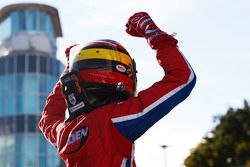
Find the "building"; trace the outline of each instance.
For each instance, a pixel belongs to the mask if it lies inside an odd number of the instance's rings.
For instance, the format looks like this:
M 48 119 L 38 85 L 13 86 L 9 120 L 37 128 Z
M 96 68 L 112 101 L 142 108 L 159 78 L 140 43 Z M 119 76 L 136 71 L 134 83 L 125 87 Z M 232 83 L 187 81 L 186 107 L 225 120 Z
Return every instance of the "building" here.
M 56 167 L 60 164 L 56 149 L 44 139 L 37 126 L 46 98 L 51 91 L 59 76 L 64 68 L 64 65 L 56 59 L 56 38 L 62 36 L 62 32 L 57 9 L 50 6 L 38 4 L 22 4 L 9 5 L 0 10 L 0 167 Z

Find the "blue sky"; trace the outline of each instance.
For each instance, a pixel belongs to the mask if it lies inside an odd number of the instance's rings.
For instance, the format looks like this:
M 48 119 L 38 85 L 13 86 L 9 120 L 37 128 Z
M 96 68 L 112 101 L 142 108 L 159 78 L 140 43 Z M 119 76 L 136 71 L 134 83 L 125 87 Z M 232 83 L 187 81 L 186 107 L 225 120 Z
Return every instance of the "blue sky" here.
M 138 70 L 138 89 L 143 90 L 162 78 L 163 74 L 155 59 L 155 52 L 151 50 L 144 39 L 132 37 L 125 33 L 125 24 L 128 18 L 134 13 L 140 11 L 145 11 L 149 13 L 160 28 L 169 33 L 178 32 L 176 37 L 179 41 L 179 46 L 182 51 L 193 67 L 197 75 L 197 83 L 191 95 L 182 103 L 150 129 L 147 133 L 136 142 L 136 159 L 138 167 L 150 167 L 154 166 L 159 167 L 163 166 L 163 151 L 159 146 L 163 144 L 169 145 L 166 152 L 167 167 L 181 167 L 184 159 L 188 155 L 190 150 L 215 126 L 212 121 L 214 116 L 225 113 L 228 107 L 241 107 L 243 104 L 243 98 L 249 100 L 249 91 L 250 79 L 249 75 L 250 67 L 250 23 L 249 19 L 250 13 L 250 0 L 240 0 L 236 1 L 232 0 L 177 0 L 173 1 L 167 0 L 130 0 L 124 1 L 108 0 L 104 1 L 98 0 L 75 0 L 71 1 L 67 0 L 37 0 L 31 1 L 9 0 L 0 0 L 0 7 L 10 4 L 20 2 L 34 2 L 47 4 L 58 8 L 63 31 L 63 37 L 58 39 L 58 48 L 57 57 L 63 62 L 65 62 L 63 51 L 69 45 L 76 43 L 84 43 L 93 40 L 107 38 L 116 40 L 123 44 L 127 49 L 132 57 L 136 59 Z

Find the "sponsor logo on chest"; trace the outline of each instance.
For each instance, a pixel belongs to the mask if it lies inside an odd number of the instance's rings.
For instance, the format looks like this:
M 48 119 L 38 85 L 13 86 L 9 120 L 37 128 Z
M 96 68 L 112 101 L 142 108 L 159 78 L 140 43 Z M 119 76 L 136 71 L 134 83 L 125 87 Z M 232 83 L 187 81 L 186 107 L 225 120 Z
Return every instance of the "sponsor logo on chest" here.
M 87 126 L 84 126 L 80 127 L 76 129 L 69 134 L 67 141 L 67 152 L 64 153 L 69 154 L 77 151 L 81 149 L 81 148 L 85 143 L 87 140 L 89 136 L 89 128 Z
M 67 141 L 67 145 L 69 145 L 73 143 L 82 139 L 83 138 L 84 138 L 88 137 L 89 131 L 88 132 L 88 127 L 83 127 L 83 128 L 76 131 L 69 136 Z

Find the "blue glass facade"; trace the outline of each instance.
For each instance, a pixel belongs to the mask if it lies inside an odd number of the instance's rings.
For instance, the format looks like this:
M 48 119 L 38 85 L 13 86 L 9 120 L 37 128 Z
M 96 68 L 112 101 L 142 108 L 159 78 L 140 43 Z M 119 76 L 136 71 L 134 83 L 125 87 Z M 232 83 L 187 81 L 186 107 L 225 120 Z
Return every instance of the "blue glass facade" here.
M 51 16 L 48 12 L 40 10 L 37 10 L 27 9 L 25 10 L 19 10 L 12 12 L 9 16 L 4 19 L 0 25 L 0 41 L 20 31 L 35 31 L 33 30 L 45 32 L 53 42 L 56 40 Z
M 14 114 L 31 113 L 36 113 L 43 110 L 44 105 L 44 101 L 52 89 L 64 67 L 57 59 L 51 57 L 40 55 L 27 55 L 11 55 L 3 57 L 0 57 L 0 107 L 0 116 L 6 116 Z
M 0 57 L 0 134 L 0 166 L 11 167 L 53 167 L 58 166 L 59 160 L 57 154 L 56 149 L 48 143 L 40 133 L 37 127 L 37 123 L 39 119 L 47 97 L 53 88 L 54 84 L 56 83 L 61 72 L 64 67 L 57 59 L 47 56 L 36 54 L 29 55 L 28 53 L 23 55 L 9 55 L 4 57 Z
M 38 128 L 38 123 L 47 97 L 52 90 L 60 75 L 64 68 L 63 64 L 55 58 L 56 56 L 50 54 L 55 52 L 45 52 L 27 48 L 27 50 L 10 50 L 7 55 L 0 55 L 0 167 L 58 167 L 60 162 L 57 151 L 44 137 Z M 34 31 L 45 32 L 44 38 L 50 39 L 52 45 L 56 46 L 56 37 L 60 36 L 61 30 L 58 20 L 58 16 L 53 13 L 57 10 L 46 5 L 26 4 L 17 4 L 6 8 L 0 11 L 0 47 L 4 45 L 5 39 L 15 37 L 16 33 L 21 31 L 26 32 L 30 32 Z M 55 25 L 60 28 L 55 35 Z M 12 43 L 12 45 L 18 45 L 18 43 Z M 53 19 L 58 21 L 53 23 Z

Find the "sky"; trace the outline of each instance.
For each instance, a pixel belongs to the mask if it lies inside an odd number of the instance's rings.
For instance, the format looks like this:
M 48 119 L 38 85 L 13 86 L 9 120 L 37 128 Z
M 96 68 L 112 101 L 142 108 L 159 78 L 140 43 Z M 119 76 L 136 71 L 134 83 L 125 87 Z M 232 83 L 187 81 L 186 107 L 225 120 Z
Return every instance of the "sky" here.
M 57 54 L 58 59 L 65 63 L 64 50 L 66 47 L 75 43 L 84 43 L 92 40 L 101 39 L 112 39 L 121 43 L 135 60 L 137 64 L 138 76 L 138 91 L 142 90 L 148 87 L 163 77 L 163 72 L 157 63 L 155 57 L 155 52 L 148 45 L 145 39 L 132 37 L 125 33 L 125 24 L 129 17 L 136 12 L 143 11 L 148 12 L 158 26 L 163 30 L 170 34 L 177 32 L 178 46 L 192 66 L 197 76 L 197 82 L 193 91 L 189 97 L 175 108 L 166 116 L 145 133 L 141 138 L 136 141 L 135 159 L 138 167 L 164 167 L 164 159 L 167 167 L 179 167 L 183 166 L 183 161 L 208 132 L 216 126 L 213 120 L 214 116 L 225 114 L 229 107 L 239 108 L 243 106 L 243 99 L 250 100 L 249 94 L 250 76 L 249 78 L 250 66 L 250 0 L 177 0 L 173 1 L 167 0 L 128 0 L 124 1 L 110 0 L 103 1 L 99 0 L 35 0 L 31 1 L 19 0 L 0 0 L 0 8 L 13 3 L 26 2 L 32 2 L 50 5 L 58 9 L 62 27 L 63 37 L 57 40 L 58 51 Z M 165 151 L 160 147 L 162 145 L 168 145 Z

